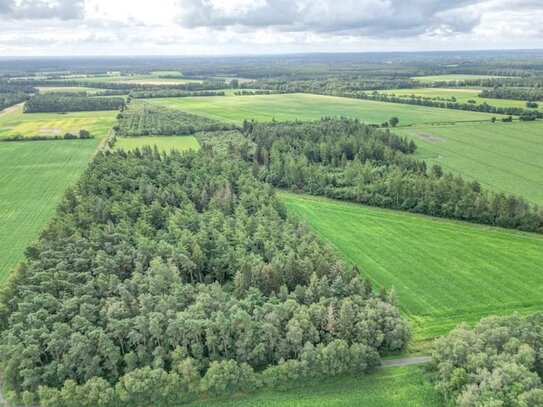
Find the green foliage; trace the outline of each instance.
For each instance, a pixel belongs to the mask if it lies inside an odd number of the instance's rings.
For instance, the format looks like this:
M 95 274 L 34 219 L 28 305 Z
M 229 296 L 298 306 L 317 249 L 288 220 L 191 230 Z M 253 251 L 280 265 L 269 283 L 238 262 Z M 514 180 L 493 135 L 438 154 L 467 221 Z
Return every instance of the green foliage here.
M 52 92 L 50 93 L 36 94 L 25 103 L 24 113 L 46 113 L 50 112 L 89 111 L 116 110 L 124 105 L 124 99 L 120 97 L 93 97 L 67 94 Z
M 67 193 L 56 216 L 37 242 L 27 250 L 27 258 L 3 292 L 0 310 L 0 358 L 7 383 L 16 391 L 39 391 L 41 399 L 73 403 L 72 383 L 82 386 L 98 378 L 108 381 L 125 406 L 153 403 L 171 405 L 195 389 L 195 368 L 202 377 L 201 392 L 219 393 L 237 383 L 239 390 L 250 390 L 259 383 L 253 372 L 286 361 L 285 375 L 297 374 L 302 379 L 310 372 L 331 376 L 348 371 L 369 372 L 379 360 L 378 353 L 404 349 L 410 336 L 408 325 L 402 320 L 395 306 L 364 288 L 357 276 L 350 273 L 333 252 L 302 225 L 290 219 L 270 187 L 256 180 L 248 163 L 237 158 L 234 150 L 227 156 L 208 148 L 197 152 L 162 154 L 146 146 L 131 153 L 121 151 L 96 158 L 75 188 Z M 314 346 L 323 356 L 314 360 L 304 356 L 308 346 Z
M 200 131 L 213 131 L 232 129 L 235 126 L 226 125 L 211 119 L 187 113 L 157 105 L 150 104 L 139 100 L 132 100 L 119 115 L 119 121 L 116 127 L 118 134 L 123 136 L 176 135 L 193 134 Z
M 543 318 L 539 313 L 522 318 L 517 315 L 509 317 L 491 317 L 484 319 L 472 329 L 463 324 L 448 335 L 436 341 L 432 365 L 436 378 L 436 389 L 448 400 L 461 407 L 476 406 L 515 406 L 524 407 L 540 405 L 543 400 L 543 386 L 540 377 L 543 365 Z

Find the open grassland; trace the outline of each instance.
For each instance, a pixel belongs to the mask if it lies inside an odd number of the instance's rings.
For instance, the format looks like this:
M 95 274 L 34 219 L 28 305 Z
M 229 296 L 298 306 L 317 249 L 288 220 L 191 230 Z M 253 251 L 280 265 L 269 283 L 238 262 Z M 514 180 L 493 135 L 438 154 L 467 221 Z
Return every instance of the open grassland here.
M 38 88 L 40 92 L 40 93 L 44 93 L 65 92 L 86 92 L 89 94 L 95 94 L 99 92 L 105 91 L 105 89 L 101 89 L 85 87 L 81 87 L 73 86 L 69 87 L 51 86 L 44 87 L 43 86 Z
M 49 136 L 62 135 L 67 132 L 76 133 L 82 129 L 90 131 L 92 135 L 98 138 L 107 135 L 109 131 L 114 124 L 116 119 L 117 111 L 70 112 L 68 113 L 23 113 L 23 105 L 17 107 L 4 114 L 0 114 L 0 138 L 18 135 L 27 136 L 36 136 L 34 135 Z
M 193 150 L 199 150 L 200 146 L 197 140 L 194 136 L 143 136 L 139 137 L 117 137 L 114 149 L 121 149 L 128 151 L 143 147 L 145 145 L 156 146 L 161 151 L 179 150 L 180 151 L 192 149 Z
M 120 75 L 120 74 L 104 76 L 80 76 L 68 77 L 60 79 L 54 79 L 50 81 L 53 85 L 55 82 L 64 81 L 79 80 L 83 82 L 98 82 L 105 83 L 109 82 L 118 83 L 128 83 L 151 84 L 161 85 L 166 84 L 200 83 L 203 81 L 187 78 L 189 79 L 165 78 L 161 78 L 162 75 L 181 75 L 177 72 L 161 71 L 157 71 L 149 74 L 142 74 Z
M 451 99 L 452 97 L 456 98 L 458 103 L 468 103 L 469 100 L 474 100 L 478 106 L 486 102 L 489 105 L 497 107 L 514 107 L 526 109 L 526 101 L 507 99 L 484 98 L 478 97 L 478 96 L 482 89 L 472 88 L 455 87 L 451 88 L 419 88 L 384 90 L 380 90 L 379 92 L 384 94 L 400 96 L 404 95 L 409 96 L 413 95 L 425 98 L 440 98 Z M 539 110 L 543 109 L 543 104 L 537 109 Z
M 0 285 L 4 282 L 12 268 L 22 259 L 25 248 L 36 239 L 54 213 L 55 208 L 67 187 L 77 180 L 87 165 L 97 147 L 98 140 L 61 140 L 57 141 L 9 142 L 0 143 Z
M 421 82 L 429 83 L 443 81 L 462 81 L 478 79 L 504 78 L 503 76 L 491 75 L 481 75 L 459 74 L 450 74 L 446 75 L 434 75 L 424 76 L 412 77 L 413 80 L 417 80 Z
M 543 236 L 487 227 L 388 210 L 304 195 L 280 192 L 280 196 L 290 211 L 307 220 L 310 227 L 323 238 L 328 239 L 349 264 L 358 266 L 364 276 L 368 276 L 376 287 L 393 287 L 397 290 L 399 308 L 413 323 L 415 341 L 425 340 L 446 333 L 462 321 L 472 323 L 487 315 L 541 310 L 543 299 L 541 293 L 543 289 Z
M 155 103 L 231 123 L 240 123 L 245 119 L 253 119 L 261 121 L 278 120 L 303 120 L 318 119 L 325 116 L 343 116 L 357 118 L 369 123 L 381 123 L 388 120 L 393 116 L 397 116 L 400 120 L 400 126 L 427 123 L 491 120 L 492 115 L 485 113 L 463 111 L 374 101 L 308 94 L 282 94 L 280 95 L 197 97 L 183 98 L 161 98 L 149 99 L 149 103 Z
M 304 387 L 285 390 L 265 391 L 250 395 L 191 403 L 188 407 L 251 407 L 255 406 L 264 407 L 347 407 L 442 407 L 442 402 L 429 381 L 425 379 L 420 367 L 416 366 L 404 366 L 379 369 L 376 373 L 360 377 L 350 376 L 328 379 L 324 381 L 309 383 Z
M 468 178 L 473 179 L 492 189 L 520 195 L 532 202 L 543 205 L 543 121 L 527 122 L 516 122 L 510 123 L 465 123 L 447 126 L 418 127 L 400 130 L 401 134 L 408 135 L 414 139 L 418 147 L 416 156 L 431 163 L 438 163 L 449 171 L 462 174 Z

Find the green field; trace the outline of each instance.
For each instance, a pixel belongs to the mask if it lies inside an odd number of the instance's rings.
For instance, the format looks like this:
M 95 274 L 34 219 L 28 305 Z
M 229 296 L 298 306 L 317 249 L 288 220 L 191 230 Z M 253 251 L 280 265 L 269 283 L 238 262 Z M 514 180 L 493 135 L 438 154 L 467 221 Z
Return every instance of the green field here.
M 381 123 L 388 120 L 393 116 L 399 117 L 400 125 L 408 125 L 428 123 L 489 120 L 493 115 L 484 113 L 416 106 L 395 103 L 391 103 L 307 94 L 284 94 L 280 95 L 232 96 L 177 98 L 161 98 L 149 99 L 149 103 L 155 103 L 231 123 L 239 123 L 246 119 L 252 119 L 266 121 L 274 119 L 279 120 L 303 120 L 318 119 L 324 116 L 344 116 L 358 118 L 369 123 Z
M 510 123 L 465 123 L 447 126 L 418 127 L 400 130 L 401 134 L 413 137 L 418 146 L 416 157 L 438 163 L 447 170 L 464 175 L 468 178 L 477 180 L 489 188 L 523 196 L 530 201 L 543 205 L 543 126 L 543 121 L 529 122 L 516 122 Z
M 68 186 L 73 184 L 83 172 L 97 147 L 98 140 L 61 140 L 57 141 L 7 142 L 0 143 L 0 243 L 0 285 L 4 282 L 10 271 L 23 257 L 24 250 L 32 241 L 36 239 L 54 213 L 57 204 Z
M 0 114 L 0 137 L 7 137 L 16 135 L 31 136 L 39 135 L 44 136 L 49 136 L 62 135 L 67 132 L 76 133 L 82 129 L 90 131 L 96 138 L 106 136 L 116 120 L 117 111 L 72 112 L 66 113 L 23 113 L 23 108 L 21 104 L 15 108 Z
M 450 74 L 446 75 L 434 75 L 424 76 L 412 77 L 413 80 L 418 80 L 418 81 L 426 83 L 442 81 L 460 81 L 476 79 L 484 79 L 499 78 L 503 78 L 503 76 L 491 75 L 481 75 L 459 74 Z
M 137 148 L 140 148 L 145 145 L 156 145 L 160 151 L 169 151 L 174 149 L 182 151 L 190 149 L 197 150 L 200 148 L 198 141 L 194 136 L 144 136 L 140 137 L 117 137 L 114 149 L 122 149 L 126 151 L 133 150 Z
M 158 71 L 148 74 L 115 75 L 103 76 L 83 76 L 79 75 L 60 79 L 54 79 L 50 80 L 51 84 L 58 82 L 74 80 L 79 80 L 83 82 L 101 82 L 105 83 L 109 82 L 120 83 L 129 83 L 152 84 L 173 84 L 196 83 L 201 83 L 201 80 L 187 79 L 161 78 L 158 76 L 163 75 L 179 75 L 179 72 L 169 71 Z
M 250 395 L 190 403 L 188 407 L 251 407 L 255 406 L 264 407 L 359 407 L 437 407 L 442 406 L 442 402 L 429 381 L 425 379 L 420 367 L 415 366 L 396 367 L 384 368 L 373 374 L 360 377 L 351 376 L 327 379 L 326 381 L 310 383 L 304 387 L 287 390 L 265 391 Z
M 472 323 L 487 315 L 540 310 L 543 305 L 543 275 L 542 271 L 543 236 L 440 219 L 303 195 L 281 192 L 280 196 L 292 212 L 307 220 L 309 225 L 323 238 L 331 241 L 348 264 L 356 264 L 364 276 L 369 276 L 376 287 L 393 287 L 397 290 L 399 308 L 412 321 L 415 341 L 424 340 L 446 333 L 459 323 L 465 321 Z
M 475 104 L 482 104 L 486 102 L 489 105 L 497 107 L 516 107 L 526 109 L 526 101 L 507 99 L 481 98 L 478 96 L 482 89 L 472 88 L 454 87 L 452 88 L 419 88 L 384 90 L 377 91 L 381 93 L 391 95 L 393 94 L 397 96 L 405 95 L 409 96 L 414 95 L 424 97 L 435 98 L 439 97 L 448 99 L 455 97 L 459 103 L 467 103 L 469 99 L 478 102 Z M 543 109 L 543 104 L 538 109 Z
M 48 86 L 46 87 L 42 86 L 38 88 L 40 92 L 40 93 L 61 92 L 75 92 L 79 91 L 81 92 L 83 91 L 88 93 L 89 94 L 94 94 L 98 92 L 104 91 L 107 89 L 103 89 L 84 87 L 80 87 L 72 86 L 68 87 L 52 86 Z

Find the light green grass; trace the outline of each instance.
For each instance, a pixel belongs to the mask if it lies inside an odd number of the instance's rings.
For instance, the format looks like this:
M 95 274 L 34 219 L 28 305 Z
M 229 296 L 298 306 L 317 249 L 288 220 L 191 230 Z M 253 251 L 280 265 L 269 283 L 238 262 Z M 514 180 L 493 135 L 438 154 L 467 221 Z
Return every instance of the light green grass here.
M 149 145 L 151 146 L 156 145 L 160 151 L 164 151 L 177 150 L 182 151 L 191 149 L 197 151 L 200 147 L 198 141 L 194 136 L 144 136 L 140 137 L 117 137 L 114 149 L 121 149 L 128 151 L 143 147 L 145 145 Z
M 149 103 L 155 103 L 231 123 L 239 123 L 246 119 L 253 119 L 261 121 L 278 120 L 305 120 L 318 119 L 324 116 L 343 116 L 357 118 L 369 123 L 381 123 L 388 120 L 393 116 L 399 117 L 401 125 L 408 125 L 425 123 L 489 120 L 493 116 L 485 113 L 445 109 L 390 103 L 308 94 L 285 94 L 281 95 L 231 96 L 176 98 L 161 98 L 149 99 Z
M 196 83 L 201 83 L 202 80 L 186 79 L 161 78 L 157 75 L 161 72 L 157 71 L 157 73 L 153 74 L 116 75 L 104 76 L 75 77 L 71 78 L 57 79 L 49 80 L 52 85 L 57 82 L 76 80 L 83 82 L 94 82 L 107 83 L 111 82 L 116 83 L 123 83 L 156 84 L 173 84 Z M 165 74 L 171 74 L 170 72 Z
M 503 78 L 503 76 L 491 75 L 480 75 L 458 74 L 450 74 L 446 75 L 434 75 L 424 76 L 412 77 L 413 80 L 417 80 L 421 82 L 425 82 L 427 83 L 431 82 L 446 81 L 461 81 L 479 79 Z
M 76 92 L 78 91 L 83 92 L 83 91 L 88 93 L 89 94 L 96 94 L 97 92 L 106 91 L 106 89 L 101 89 L 85 87 L 70 86 L 70 87 L 49 86 L 45 87 L 41 86 L 43 87 L 38 87 L 40 93 L 44 93 L 65 92 Z
M 453 88 L 415 88 L 407 89 L 379 90 L 380 93 L 391 95 L 393 94 L 397 96 L 405 95 L 409 96 L 413 95 L 432 98 L 439 97 L 448 99 L 455 97 L 458 103 L 466 103 L 470 100 L 475 100 L 477 105 L 485 103 L 489 105 L 497 107 L 513 107 L 526 109 L 526 101 L 518 100 L 506 99 L 484 98 L 478 97 L 482 89 L 472 88 L 455 87 Z M 543 110 L 543 105 L 538 108 Z
M 25 248 L 36 239 L 54 213 L 55 208 L 67 187 L 75 183 L 86 167 L 97 147 L 98 139 L 89 140 L 30 141 L 24 142 L 0 142 L 0 285 L 4 282 L 12 268 L 22 259 Z
M 309 225 L 322 237 L 331 241 L 343 258 L 350 264 L 356 264 L 364 276 L 368 276 L 376 287 L 396 288 L 399 308 L 414 324 L 414 340 L 424 340 L 446 333 L 460 322 L 465 321 L 472 323 L 487 315 L 540 310 L 543 305 L 543 236 L 440 219 L 303 195 L 280 192 L 280 196 L 290 210 L 308 221 Z
M 221 399 L 190 403 L 188 407 L 287 407 L 439 407 L 443 405 L 439 397 L 429 381 L 427 381 L 419 366 L 404 366 L 379 369 L 376 373 L 361 377 L 349 376 L 329 379 L 325 381 L 309 383 L 304 387 L 287 390 L 265 391 L 249 395 Z
M 71 112 L 63 114 L 57 113 L 23 113 L 22 105 L 4 114 L 0 113 L 0 138 L 17 135 L 30 136 L 40 135 L 45 136 L 63 135 L 67 132 L 76 133 L 82 129 L 90 131 L 93 136 L 99 138 L 107 135 L 109 131 L 114 124 L 116 119 L 117 111 Z
M 543 121 L 527 122 L 517 122 L 510 123 L 465 123 L 448 126 L 419 127 L 399 130 L 400 133 L 412 137 L 418 145 L 416 156 L 432 163 L 438 163 L 449 171 L 459 173 L 468 178 L 475 179 L 485 186 L 493 189 L 523 196 L 531 202 L 543 205 Z

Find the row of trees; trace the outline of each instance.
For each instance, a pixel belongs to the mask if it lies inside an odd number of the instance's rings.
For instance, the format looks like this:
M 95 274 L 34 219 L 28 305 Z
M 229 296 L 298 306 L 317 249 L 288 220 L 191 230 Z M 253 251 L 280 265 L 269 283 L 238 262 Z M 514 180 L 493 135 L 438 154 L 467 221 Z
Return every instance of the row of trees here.
M 159 89 L 157 90 L 149 89 L 147 90 L 135 90 L 130 92 L 130 97 L 135 98 L 151 98 L 174 97 L 191 97 L 214 96 L 225 96 L 225 91 L 188 91 L 176 89 Z
M 27 113 L 50 112 L 86 111 L 113 110 L 117 110 L 124 105 L 124 99 L 120 97 L 90 97 L 85 95 L 61 93 L 50 92 L 52 93 L 36 94 L 25 103 L 24 112 Z
M 481 97 L 486 98 L 509 99 L 519 100 L 534 101 L 539 101 L 543 100 L 543 87 L 513 87 L 499 86 L 493 88 L 487 89 L 483 89 L 479 95 Z
M 40 135 L 26 136 L 22 135 L 18 135 L 6 137 L 1 137 L 0 142 L 19 141 L 34 141 L 57 140 L 62 140 L 85 139 L 90 139 L 94 137 L 88 130 L 81 129 L 78 134 L 75 134 L 68 132 L 62 135 L 46 136 Z
M 0 361 L 8 387 L 29 401 L 39 395 L 42 405 L 93 405 L 98 397 L 112 397 L 102 405 L 147 405 L 151 396 L 168 406 L 185 399 L 189 390 L 183 383 L 190 382 L 190 392 L 216 393 L 256 388 L 262 383 L 279 384 L 306 377 L 335 375 L 348 371 L 364 372 L 378 363 L 378 354 L 404 349 L 410 337 L 409 326 L 399 315 L 393 292 L 374 293 L 368 281 L 361 281 L 358 270 L 347 270 L 330 246 L 319 241 L 305 226 L 287 217 L 285 206 L 275 197 L 273 189 L 256 178 L 249 164 L 238 157 L 252 154 L 246 143 L 233 143 L 240 138 L 227 132 L 226 149 L 216 148 L 211 140 L 200 152 L 162 154 L 156 149 L 146 148 L 130 153 L 118 152 L 97 157 L 74 189 L 67 193 L 52 223 L 26 252 L 27 258 L 6 285 L 0 300 Z M 165 401 L 159 394 L 172 396 Z
M 485 318 L 472 329 L 466 324 L 461 325 L 448 335 L 437 340 L 433 351 L 431 369 L 433 373 L 437 390 L 450 403 L 460 407 L 483 406 L 503 406 L 532 407 L 543 405 L 543 388 L 541 377 L 543 370 L 543 315 L 535 314 L 523 318 L 517 315 L 509 317 L 493 317 Z
M 429 170 L 423 161 L 416 160 L 408 156 L 416 147 L 413 142 L 350 119 L 324 119 L 317 122 L 302 122 L 258 124 L 250 122 L 245 123 L 246 134 L 256 145 L 256 160 L 261 169 L 259 177 L 275 186 L 383 207 L 409 211 L 436 216 L 543 233 L 543 212 L 520 197 L 486 191 L 481 185 L 444 172 L 440 166 L 434 164 Z
M 198 82 L 192 82 L 176 84 L 146 84 L 134 82 L 122 82 L 122 78 L 119 82 L 109 81 L 89 81 L 82 78 L 68 79 L 53 81 L 42 79 L 19 79 L 11 80 L 9 83 L 15 86 L 40 87 L 54 86 L 57 87 L 82 87 L 103 89 L 116 90 L 164 90 L 171 89 L 189 91 L 220 90 L 229 88 L 229 84 L 222 80 L 213 80 Z
M 235 126 L 221 123 L 215 120 L 184 112 L 177 109 L 172 109 L 156 104 L 147 103 L 141 100 L 137 100 L 131 99 L 118 115 L 118 123 L 114 127 L 118 134 L 122 136 L 175 135 L 192 134 L 200 131 L 212 131 L 227 130 L 235 128 Z

